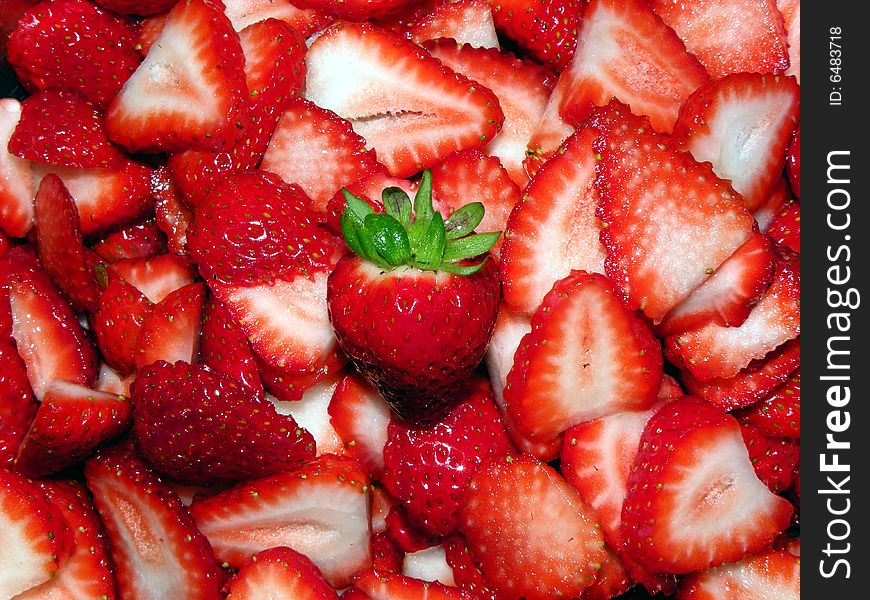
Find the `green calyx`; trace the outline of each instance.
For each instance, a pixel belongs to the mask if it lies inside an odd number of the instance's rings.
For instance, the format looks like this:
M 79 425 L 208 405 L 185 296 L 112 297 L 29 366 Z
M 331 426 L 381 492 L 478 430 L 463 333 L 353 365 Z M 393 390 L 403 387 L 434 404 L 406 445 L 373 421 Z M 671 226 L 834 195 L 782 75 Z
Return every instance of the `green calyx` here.
M 463 264 L 469 259 L 483 255 L 491 249 L 502 233 L 498 232 L 476 234 L 472 232 L 482 221 L 485 211 L 483 204 L 479 202 L 470 203 L 453 212 L 446 220 L 433 209 L 431 194 L 431 173 L 427 169 L 423 174 L 412 204 L 408 195 L 400 188 L 388 187 L 381 192 L 385 213 L 375 213 L 371 206 L 345 189 L 341 189 L 347 204 L 340 221 L 343 236 L 348 245 L 355 253 L 385 269 L 408 265 L 424 270 L 435 271 L 441 270 L 458 275 L 470 275 L 483 268 L 486 258 L 475 264 Z

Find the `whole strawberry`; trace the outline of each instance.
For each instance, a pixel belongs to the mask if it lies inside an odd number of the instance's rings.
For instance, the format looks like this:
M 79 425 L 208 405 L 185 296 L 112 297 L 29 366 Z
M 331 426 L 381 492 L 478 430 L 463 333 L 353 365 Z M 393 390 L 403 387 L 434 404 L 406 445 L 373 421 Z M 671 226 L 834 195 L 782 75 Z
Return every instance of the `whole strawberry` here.
M 413 216 L 410 198 L 398 188 L 387 188 L 382 196 L 386 213 L 375 213 L 370 205 L 346 191 L 347 208 L 341 218 L 342 233 L 354 254 L 343 257 L 328 278 L 327 299 L 330 319 L 340 346 L 360 372 L 378 389 L 398 416 L 412 422 L 429 422 L 439 418 L 449 406 L 457 388 L 467 380 L 481 360 L 490 339 L 497 315 L 499 290 L 496 265 L 486 257 L 473 263 L 470 259 L 487 254 L 501 233 L 470 234 L 483 218 L 483 205 L 475 202 L 457 210 L 446 219 L 432 208 L 430 172 L 425 171 L 414 199 Z

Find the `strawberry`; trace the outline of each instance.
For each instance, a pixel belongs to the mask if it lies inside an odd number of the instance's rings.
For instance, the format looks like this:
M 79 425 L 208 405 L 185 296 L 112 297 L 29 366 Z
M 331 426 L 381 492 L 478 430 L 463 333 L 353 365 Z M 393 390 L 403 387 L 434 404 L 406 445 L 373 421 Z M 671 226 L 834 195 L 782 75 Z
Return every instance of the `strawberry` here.
M 384 471 L 384 449 L 388 436 L 388 426 L 390 422 L 390 410 L 383 398 L 365 379 L 352 372 L 343 376 L 336 387 L 328 407 L 331 424 L 343 443 L 345 453 L 359 461 L 377 479 L 382 479 Z
M 125 14 L 145 17 L 166 11 L 173 7 L 177 0 L 93 0 L 99 5 L 109 10 L 119 14 Z
M 324 454 L 343 455 L 344 451 L 343 442 L 331 423 L 328 407 L 338 383 L 338 377 L 330 376 L 306 388 L 298 400 L 284 401 L 271 396 L 266 396 L 275 406 L 277 412 L 282 415 L 288 415 L 294 419 L 300 427 L 310 432 L 315 441 L 317 457 Z
M 371 569 L 366 569 L 355 574 L 353 578 L 354 586 L 372 600 L 473 600 L 473 596 L 463 590 L 437 582 L 431 582 L 409 577 L 399 573 L 393 573 Z
M 778 386 L 764 399 L 742 410 L 736 415 L 743 423 L 750 423 L 761 429 L 765 435 L 774 437 L 779 436 L 794 438 L 800 438 L 800 369 L 798 368 L 787 380 Z
M 89 323 L 102 357 L 110 366 L 121 374 L 131 373 L 135 368 L 137 340 L 145 319 L 153 309 L 153 304 L 140 291 L 130 284 L 112 268 L 97 268 L 98 278 L 102 280 L 103 289 L 100 295 L 98 307 L 92 314 Z
M 787 149 L 786 168 L 788 179 L 792 190 L 798 199 L 800 196 L 800 123 L 798 123 L 791 140 Z
M 0 103 L 0 232 L 13 237 L 23 237 L 31 228 L 33 221 L 33 199 L 35 191 L 30 161 L 21 158 L 8 151 L 8 143 L 21 118 L 22 108 L 19 101 L 11 98 L 1 98 Z
M 578 37 L 578 31 L 585 8 L 583 4 L 574 0 L 560 0 L 531 3 L 518 0 L 490 0 L 495 25 L 498 30 L 516 43 L 538 61 L 552 67 L 557 72 L 563 70 L 571 63 Z
M 693 92 L 681 107 L 679 117 L 673 131 L 673 138 L 681 148 L 688 150 L 700 162 L 710 162 L 717 176 L 731 181 L 733 187 L 743 198 L 749 211 L 755 211 L 769 195 L 785 167 L 786 150 L 799 117 L 800 88 L 794 78 L 753 73 L 737 73 L 709 82 Z
M 352 124 L 331 111 L 320 107 L 302 97 L 289 102 L 280 118 L 263 157 L 261 168 L 279 175 L 284 181 L 296 184 L 312 199 L 315 210 L 325 211 L 327 202 L 342 187 L 369 175 L 383 171 L 383 166 L 378 163 L 374 151 L 366 148 L 366 141 L 353 131 Z
M 115 229 L 109 232 L 91 246 L 92 250 L 105 261 L 110 263 L 120 259 L 131 258 L 147 258 L 168 252 L 167 238 L 158 226 L 154 217 Z
M 787 552 L 770 549 L 766 549 L 758 553 L 748 556 L 739 560 L 690 575 L 682 580 L 677 596 L 677 600 L 716 600 L 720 598 L 744 598 L 764 596 L 796 600 L 800 597 L 800 558 Z
M 774 186 L 771 193 L 758 208 L 753 214 L 758 225 L 759 231 L 765 233 L 777 212 L 787 203 L 795 199 L 785 177 L 781 177 Z
M 84 246 L 79 217 L 75 203 L 60 178 L 52 173 L 41 179 L 34 202 L 35 220 L 35 237 L 40 260 L 43 267 L 69 300 L 75 311 L 95 311 L 99 305 L 100 290 L 94 269 L 100 259 Z
M 576 597 L 593 582 L 605 555 L 601 533 L 589 508 L 583 503 L 578 494 L 555 470 L 531 457 L 522 455 L 501 457 L 486 464 L 472 477 L 462 502 L 459 520 L 460 530 L 467 539 L 470 550 L 480 563 L 483 575 L 504 597 L 540 600 L 557 596 Z
M 361 373 L 378 389 L 399 417 L 413 421 L 435 421 L 449 406 L 453 393 L 463 385 L 482 358 L 497 316 L 498 284 L 495 265 L 485 257 L 473 265 L 468 260 L 485 254 L 497 240 L 499 233 L 468 235 L 485 216 L 482 203 L 473 203 L 455 211 L 447 221 L 432 208 L 431 173 L 427 170 L 415 195 L 413 221 L 411 201 L 403 191 L 396 189 L 387 197 L 386 213 L 375 213 L 368 204 L 346 192 L 348 206 L 342 217 L 342 231 L 354 254 L 343 257 L 328 277 L 327 298 L 330 319 L 340 346 Z
M 476 560 L 472 555 L 465 538 L 460 533 L 455 533 L 444 540 L 443 544 L 446 561 L 451 568 L 454 578 L 455 584 L 481 600 L 499 600 L 498 594 L 494 591 L 492 585 L 486 581 Z
M 601 240 L 607 251 L 605 272 L 621 289 L 630 308 L 639 308 L 654 322 L 659 322 L 669 310 L 685 298 L 751 236 L 755 225 L 740 196 L 724 181 L 716 177 L 709 165 L 695 161 L 688 153 L 680 152 L 669 137 L 652 130 L 649 119 L 633 115 L 627 106 L 615 101 L 593 114 L 589 124 L 599 133 L 593 148 L 601 157 L 596 168 L 600 200 L 597 213 L 605 225 L 601 233 Z
M 126 159 L 125 154 L 109 141 L 105 131 L 103 111 L 78 92 L 62 89 L 49 89 L 36 92 L 21 103 L 22 115 L 9 141 L 8 148 L 10 152 L 24 159 L 58 166 L 87 168 L 100 167 L 108 168 L 120 166 Z
M 172 365 L 161 360 L 141 368 L 133 387 L 134 419 L 133 432 L 136 443 L 144 458 L 159 472 L 179 482 L 206 485 L 265 476 L 293 467 L 313 457 L 315 450 L 312 435 L 299 427 L 291 417 L 278 415 L 272 404 L 259 400 L 254 392 L 228 377 L 213 372 L 201 365 L 192 365 L 180 361 Z
M 14 340 L 12 336 L 13 326 L 13 320 L 9 298 L 9 294 L 12 283 L 24 274 L 38 277 L 40 281 L 51 287 L 51 280 L 43 271 L 39 262 L 36 249 L 32 244 L 22 244 L 8 249 L 4 255 L 0 257 L 0 340 L 7 341 L 14 345 Z
M 785 72 L 786 75 L 794 75 L 799 83 L 800 83 L 800 4 L 799 0 L 776 0 L 776 5 L 783 18 L 787 39 L 789 65 Z
M 186 232 L 193 219 L 193 211 L 185 204 L 167 166 L 156 168 L 152 175 L 151 184 L 152 194 L 156 200 L 155 207 L 155 220 L 159 228 L 167 237 L 167 249 L 175 255 L 187 255 L 187 239 Z
M 25 365 L 11 342 L 2 339 L 0 343 L 0 401 L 0 468 L 11 468 L 18 451 L 22 439 L 30 425 L 38 405 L 33 396 Z
M 223 590 L 226 600 L 254 600 L 266 597 L 276 600 L 338 600 L 338 594 L 326 581 L 318 568 L 304 555 L 288 547 L 275 547 L 256 554 L 228 581 Z
M 789 67 L 786 34 L 782 17 L 776 8 L 776 3 L 768 0 L 741 0 L 737 2 L 721 0 L 690 0 L 678 3 L 667 0 L 652 0 L 649 5 L 684 41 L 688 50 L 698 58 L 714 79 L 719 79 L 729 74 L 741 72 L 768 73 L 781 73 Z
M 442 537 L 427 531 L 413 522 L 406 509 L 394 499 L 397 503 L 392 506 L 385 518 L 385 528 L 384 532 L 402 554 L 416 552 L 441 543 Z
M 741 432 L 757 477 L 775 494 L 781 493 L 791 488 L 800 459 L 800 445 L 798 440 L 790 438 L 769 436 L 760 428 L 750 423 L 741 422 Z
M 386 532 L 375 532 L 373 528 L 371 540 L 372 564 L 372 568 L 381 571 L 386 571 L 399 573 L 402 572 L 404 554 L 392 540 Z
M 127 429 L 131 423 L 132 405 L 128 398 L 94 390 L 81 385 L 55 380 L 47 390 L 36 413 L 34 421 L 21 443 L 15 466 L 16 471 L 32 478 L 39 478 L 56 473 L 79 462 L 86 457 L 97 447 L 117 437 Z
M 308 557 L 322 572 L 329 583 L 338 588 L 346 586 L 352 573 L 370 564 L 369 498 L 371 489 L 368 476 L 353 459 L 325 455 L 294 469 L 269 477 L 248 482 L 210 496 L 196 499 L 190 508 L 199 528 L 210 540 L 219 559 L 234 567 L 240 567 L 258 552 L 277 546 L 290 546 Z
M 272 0 L 224 0 L 225 13 L 230 20 L 235 30 L 240 32 L 251 24 L 271 18 L 277 19 L 287 23 L 303 37 L 308 38 L 320 31 L 333 22 L 335 18 L 321 11 L 301 8 L 296 3 L 284 2 L 276 2 Z
M 115 577 L 106 535 L 98 515 L 86 490 L 80 483 L 60 480 L 45 480 L 37 483 L 48 499 L 66 518 L 73 536 L 73 552 L 69 559 L 52 579 L 17 596 L 16 600 L 41 600 L 53 598 L 117 598 Z
M 737 560 L 747 554 L 761 550 L 788 526 L 793 508 L 788 501 L 771 493 L 755 475 L 736 419 L 699 399 L 685 397 L 666 404 L 646 423 L 627 484 L 627 492 L 622 509 L 622 531 L 628 552 L 643 566 L 657 572 L 686 573 Z
M 483 378 L 474 378 L 461 393 L 456 405 L 442 418 L 426 427 L 416 427 L 397 420 L 390 423 L 384 453 L 385 470 L 383 482 L 390 493 L 401 502 L 413 520 L 425 530 L 436 534 L 445 535 L 455 531 L 460 504 L 459 499 L 479 466 L 490 459 L 510 452 L 513 448 L 492 398 L 492 394 L 488 381 Z
M 618 597 L 632 588 L 635 584 L 624 563 L 610 547 L 605 546 L 606 556 L 592 585 L 585 589 L 583 595 L 584 600 L 608 600 Z
M 121 597 L 168 597 L 190 599 L 216 598 L 223 578 L 207 539 L 198 530 L 189 513 L 173 490 L 145 464 L 129 445 L 123 444 L 99 451 L 87 462 L 84 469 L 85 481 L 107 533 Z
M 294 4 L 301 8 L 312 9 L 328 14 L 340 19 L 351 21 L 362 21 L 370 19 L 386 18 L 401 12 L 411 5 L 416 0 L 347 0 L 337 3 L 327 0 L 295 0 Z
M 783 205 L 774 217 L 769 226 L 767 234 L 779 245 L 785 247 L 795 252 L 800 253 L 800 202 L 792 201 Z
M 467 44 L 455 43 L 449 39 L 437 39 L 422 44 L 430 53 L 452 69 L 492 90 L 497 97 L 504 114 L 504 121 L 499 132 L 482 150 L 487 154 L 498 157 L 515 183 L 523 189 L 529 179 L 522 165 L 526 155 L 526 147 L 534 128 L 542 115 L 556 78 L 544 68 L 527 59 L 521 59 L 509 53 L 500 51 L 496 48 L 480 48 Z M 461 3 L 442 5 L 446 7 L 460 5 Z
M 512 310 L 530 315 L 536 310 L 555 282 L 575 270 L 604 273 L 605 252 L 599 240 L 600 225 L 595 213 L 598 202 L 598 193 L 593 184 L 595 176 L 595 156 L 592 146 L 596 134 L 591 130 L 585 129 L 570 137 L 554 156 L 537 171 L 523 193 L 522 198 L 510 215 L 506 226 L 500 271 L 505 305 Z M 553 235 L 539 235 L 543 231 L 551 232 Z
M 467 44 L 471 47 L 499 49 L 499 43 L 491 9 L 488 0 L 458 0 L 454 2 L 444 2 L 437 5 L 432 11 L 409 23 L 407 34 L 414 42 L 421 45 L 428 40 L 451 39 L 459 46 Z M 479 82 L 486 86 L 490 87 L 486 82 Z
M 306 97 L 319 106 L 334 112 L 351 123 L 355 132 L 365 139 L 368 146 L 375 149 L 378 159 L 394 177 L 406 177 L 435 164 L 452 151 L 483 146 L 495 136 L 503 120 L 503 113 L 495 96 L 490 90 L 454 72 L 410 41 L 369 24 L 340 23 L 331 27 L 311 44 L 307 57 Z
M 329 333 L 328 318 L 325 314 L 318 315 L 317 332 L 327 334 L 328 338 L 321 340 L 323 345 L 300 349 L 298 338 L 289 341 L 295 352 L 300 351 L 305 354 L 295 357 L 293 361 L 273 364 L 256 354 L 254 356 L 264 388 L 270 394 L 280 401 L 289 402 L 300 400 L 310 388 L 328 379 L 332 374 L 340 372 L 348 360 L 337 346 L 334 337 Z M 287 335 L 282 338 L 287 342 Z M 320 352 L 325 350 L 326 354 Z
M 199 344 L 203 307 L 205 296 L 205 285 L 200 282 L 187 285 L 174 291 L 145 313 L 137 338 L 134 358 L 137 370 L 159 360 L 172 363 L 177 361 L 194 362 L 199 354 Z
M 403 560 L 401 572 L 407 577 L 429 582 L 437 582 L 449 586 L 455 586 L 455 582 L 452 569 L 446 560 L 445 547 L 439 544 L 411 553 L 406 553 Z
M 173 292 L 195 281 L 197 273 L 186 258 L 167 253 L 145 258 L 120 259 L 112 263 L 110 269 L 143 293 L 151 303 L 157 304 Z
M 624 308 L 612 284 L 605 276 L 574 271 L 555 284 L 532 317 L 531 330 L 520 342 L 503 392 L 508 414 L 521 433 L 533 441 L 548 441 L 558 437 L 572 425 L 624 410 L 645 410 L 654 402 L 661 384 L 663 364 L 660 346 L 647 324 L 634 312 Z
M 133 20 L 113 13 L 87 0 L 54 0 L 37 4 L 25 12 L 9 39 L 8 60 L 21 84 L 31 92 L 52 88 L 70 89 L 80 92 L 97 106 L 104 107 L 112 100 L 139 65 L 140 57 L 134 48 Z
M 133 152 L 174 152 L 192 148 L 218 150 L 229 147 L 236 141 L 238 133 L 237 122 L 245 113 L 244 57 L 238 38 L 220 6 L 211 0 L 192 0 L 177 3 L 172 10 L 160 34 L 143 62 L 129 78 L 120 92 L 112 101 L 106 112 L 106 129 L 111 139 Z
M 0 531 L 3 531 L 4 551 L 0 558 L 0 570 L 3 574 L 0 584 L 0 597 L 12 598 L 23 592 L 52 579 L 67 562 L 73 550 L 74 539 L 72 531 L 61 509 L 51 503 L 42 490 L 34 483 L 22 476 L 0 468 Z
M 392 177 L 382 170 L 364 177 L 344 187 L 329 200 L 326 208 L 327 214 L 326 225 L 332 232 L 341 233 L 340 221 L 347 204 L 344 193 L 345 189 L 370 205 L 375 212 L 384 212 L 384 191 L 388 188 L 399 188 L 411 197 L 419 187 L 418 182 Z
M 263 386 L 250 345 L 240 327 L 227 309 L 214 297 L 210 295 L 205 302 L 202 319 L 200 342 L 200 355 L 202 363 L 214 371 L 234 378 L 241 384 L 255 391 L 258 397 L 263 396 Z

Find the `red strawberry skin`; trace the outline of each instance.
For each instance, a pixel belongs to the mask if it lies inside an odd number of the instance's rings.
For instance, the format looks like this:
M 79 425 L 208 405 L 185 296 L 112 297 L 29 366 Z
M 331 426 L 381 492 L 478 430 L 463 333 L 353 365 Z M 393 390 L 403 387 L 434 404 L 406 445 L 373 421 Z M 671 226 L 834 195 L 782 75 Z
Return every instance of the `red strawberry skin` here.
M 577 32 L 586 4 L 575 0 L 559 0 L 543 2 L 529 2 L 525 0 L 489 0 L 493 10 L 493 18 L 496 28 L 515 41 L 535 58 L 558 72 L 570 64 L 577 41 Z
M 37 409 L 37 402 L 33 396 L 24 363 L 10 341 L 0 340 L 0 400 L 0 449 L 0 467 L 12 467 L 22 439 L 30 425 Z
M 397 414 L 405 419 L 428 420 L 437 418 L 445 409 L 458 385 L 467 380 L 482 358 L 495 326 L 499 295 L 497 268 L 489 258 L 481 270 L 471 276 L 460 276 L 442 272 L 422 271 L 412 267 L 402 267 L 386 272 L 356 255 L 348 255 L 340 260 L 328 279 L 327 297 L 330 319 L 341 347 L 359 370 L 381 393 Z
M 758 427 L 768 436 L 778 436 L 794 438 L 800 438 L 800 368 L 798 368 L 787 380 L 775 388 L 767 397 L 739 412 L 738 417 L 741 421 L 750 423 Z
M 298 600 L 338 600 L 338 594 L 325 579 L 319 569 L 304 555 L 284 545 L 262 551 L 251 558 L 225 586 L 223 591 L 226 595 L 227 600 L 256 600 L 274 595 L 280 589 L 280 593 Z

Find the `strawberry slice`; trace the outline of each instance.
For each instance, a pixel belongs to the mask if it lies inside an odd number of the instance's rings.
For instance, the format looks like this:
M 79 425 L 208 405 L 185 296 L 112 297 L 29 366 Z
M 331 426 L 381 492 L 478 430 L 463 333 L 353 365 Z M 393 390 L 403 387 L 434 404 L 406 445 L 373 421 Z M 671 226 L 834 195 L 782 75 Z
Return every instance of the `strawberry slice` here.
M 317 457 L 324 454 L 340 455 L 344 454 L 343 442 L 331 423 L 328 407 L 338 383 L 338 377 L 331 376 L 307 388 L 298 400 L 284 401 L 272 396 L 265 397 L 275 405 L 277 413 L 292 417 L 300 427 L 310 432 L 315 441 Z
M 33 396 L 25 365 L 12 343 L 4 340 L 0 344 L 0 415 L 0 468 L 12 468 L 21 442 L 34 417 L 38 405 Z
M 700 162 L 710 162 L 717 176 L 731 181 L 733 187 L 743 198 L 749 211 L 755 211 L 769 195 L 782 174 L 786 158 L 786 151 L 799 117 L 800 88 L 794 78 L 753 73 L 736 73 L 708 83 L 695 90 L 683 105 L 673 132 L 673 138 L 681 148 L 688 150 Z
M 51 503 L 42 490 L 34 483 L 22 476 L 0 468 L 0 529 L 3 533 L 3 553 L 0 557 L 0 597 L 12 598 L 23 592 L 52 579 L 67 562 L 73 550 L 74 535 L 61 509 Z
M 490 5 L 487 0 L 458 0 L 454 2 L 444 2 L 439 4 L 430 12 L 410 22 L 407 32 L 409 38 L 420 45 L 429 40 L 454 40 L 457 47 L 467 44 L 471 47 L 499 49 L 499 42 Z M 481 80 L 482 85 L 490 86 Z
M 117 437 L 131 425 L 132 405 L 128 398 L 56 379 L 46 391 L 37 411 L 33 423 L 22 441 L 15 464 L 15 470 L 28 477 L 39 478 L 56 473 L 81 461 L 100 445 Z
M 219 559 L 233 567 L 240 567 L 259 551 L 278 546 L 289 546 L 309 557 L 333 586 L 340 588 L 348 584 L 352 573 L 371 564 L 369 519 L 370 483 L 367 474 L 356 461 L 348 458 L 324 455 L 296 469 L 246 483 L 209 497 L 196 499 L 190 508 L 199 528 L 209 539 Z
M 298 372 L 299 364 L 289 365 L 272 365 L 255 353 L 254 358 L 265 390 L 279 401 L 290 402 L 301 400 L 305 393 L 311 388 L 329 378 L 332 374 L 341 371 L 348 360 L 338 346 L 334 346 L 324 358 L 317 360 L 308 367 Z
M 230 482 L 264 476 L 286 470 L 314 457 L 315 452 L 314 441 L 310 433 L 300 428 L 292 418 L 277 414 L 272 404 L 258 399 L 255 393 L 232 379 L 209 370 L 204 366 L 178 362 L 173 365 L 158 361 L 141 369 L 133 386 L 132 395 L 135 410 L 133 432 L 136 443 L 144 458 L 159 472 L 181 483 L 205 485 Z
M 131 224 L 110 232 L 92 245 L 91 249 L 106 262 L 113 262 L 120 259 L 137 258 L 147 258 L 168 252 L 166 235 L 160 229 L 155 218 L 146 220 Z
M 557 590 L 566 597 L 576 597 L 594 581 L 597 569 L 605 557 L 602 535 L 589 508 L 583 503 L 579 495 L 555 470 L 531 457 L 521 455 L 503 457 L 488 463 L 473 476 L 465 494 L 459 520 L 460 530 L 465 536 L 473 555 L 479 560 L 483 576 L 507 597 L 524 597 L 530 600 L 541 600 L 555 596 Z
M 31 161 L 22 159 L 8 151 L 8 143 L 21 117 L 22 110 L 20 102 L 11 98 L 1 98 L 0 103 L 0 232 L 13 237 L 23 237 L 31 228 L 33 221 L 33 199 L 35 190 L 31 168 Z
M 759 231 L 766 233 L 774 217 L 783 206 L 794 199 L 794 195 L 792 193 L 785 177 L 781 177 L 774 186 L 772 192 L 754 212 L 753 215 L 757 222 Z
M 338 600 L 338 595 L 325 579 L 319 569 L 304 555 L 288 547 L 276 547 L 261 552 L 252 557 L 227 583 L 223 590 L 226 600 L 257 600 L 268 597 L 273 600 Z
M 441 536 L 427 532 L 412 521 L 407 511 L 402 505 L 398 504 L 398 500 L 393 499 L 396 503 L 390 509 L 385 518 L 385 533 L 394 544 L 401 554 L 416 552 L 440 544 L 442 540 Z
M 708 600 L 720 598 L 730 598 L 771 597 L 796 599 L 800 597 L 800 561 L 799 557 L 787 552 L 771 549 L 765 549 L 759 553 L 688 576 L 681 581 L 678 597 L 682 600 Z
M 263 387 L 255 360 L 249 344 L 240 327 L 227 309 L 215 297 L 211 296 L 206 300 L 203 312 L 200 342 L 200 355 L 202 363 L 216 372 L 232 377 L 241 384 L 255 391 L 259 398 L 263 395 Z
M 294 4 L 302 8 L 316 10 L 333 16 L 337 18 L 352 21 L 363 21 L 371 19 L 387 18 L 401 12 L 414 3 L 415 0 L 344 0 L 339 3 L 328 0 L 295 0 Z
M 238 38 L 220 5 L 208 0 L 193 0 L 176 4 L 145 59 L 128 80 L 109 106 L 106 115 L 106 128 L 110 138 L 132 152 L 180 151 L 191 148 L 217 150 L 231 146 L 238 135 L 236 121 L 245 115 L 245 100 L 244 57 Z
M 63 514 L 73 534 L 73 552 L 69 559 L 52 579 L 17 596 L 15 600 L 43 600 L 53 598 L 116 598 L 117 592 L 114 571 L 110 556 L 107 539 L 101 522 L 86 489 L 80 483 L 60 480 L 45 480 L 37 483 L 53 506 Z
M 289 102 L 277 125 L 263 157 L 261 168 L 279 175 L 284 181 L 296 184 L 312 199 L 314 210 L 325 211 L 328 200 L 344 186 L 383 170 L 383 166 L 378 163 L 374 151 L 366 148 L 366 140 L 353 131 L 352 124 L 331 111 L 320 107 L 302 97 Z
M 789 61 L 789 65 L 785 72 L 786 75 L 794 75 L 799 83 L 800 83 L 800 0 L 776 0 L 776 5 L 783 18 L 787 39 Z
M 167 253 L 147 258 L 122 259 L 112 263 L 110 269 L 143 293 L 151 303 L 157 304 L 173 292 L 195 281 L 197 273 L 185 257 Z
M 786 247 L 795 252 L 800 253 L 800 203 L 795 201 L 790 201 L 783 205 L 774 217 L 768 228 L 768 234 L 778 245 Z
M 432 582 L 414 578 L 398 573 L 393 573 L 371 569 L 365 569 L 354 575 L 353 580 L 354 586 L 372 600 L 471 600 L 475 597 L 463 590 L 437 582 Z
M 687 153 L 679 151 L 669 137 L 653 131 L 647 118 L 633 115 L 627 106 L 613 100 L 606 108 L 596 110 L 589 122 L 599 135 L 593 147 L 601 157 L 596 168 L 600 201 L 597 214 L 605 224 L 600 239 L 607 250 L 606 273 L 623 291 L 629 308 L 639 308 L 657 324 L 671 308 L 684 299 L 745 242 L 752 236 L 755 224 L 739 196 L 728 183 L 716 177 L 709 164 L 698 163 Z
M 455 584 L 481 600 L 499 600 L 499 596 L 490 583 L 485 580 L 477 562 L 472 555 L 465 538 L 460 533 L 456 533 L 443 540 L 445 558 L 453 573 Z
M 667 403 L 646 424 L 627 484 L 628 491 L 622 509 L 622 531 L 628 551 L 641 565 L 658 572 L 687 573 L 734 560 L 765 548 L 789 523 L 793 507 L 788 501 L 770 492 L 755 474 L 736 419 L 701 400 L 690 396 Z
M 84 246 L 79 217 L 75 203 L 60 178 L 51 173 L 40 181 L 34 202 L 36 243 L 41 263 L 46 271 L 69 300 L 74 310 L 95 312 L 99 305 L 100 290 L 96 276 L 95 267 L 100 259 Z
M 536 125 L 542 116 L 551 91 L 556 81 L 556 77 L 532 61 L 518 58 L 510 53 L 500 51 L 496 48 L 480 48 L 467 44 L 455 43 L 449 39 L 438 39 L 422 44 L 430 53 L 452 69 L 492 90 L 498 98 L 505 116 L 501 129 L 483 149 L 485 153 L 499 158 L 513 181 L 522 188 L 527 184 L 529 178 L 523 166 L 528 142 Z M 442 5 L 447 7 L 460 5 L 458 3 Z
M 741 432 L 757 477 L 775 494 L 779 494 L 791 488 L 800 460 L 800 445 L 799 440 L 777 436 L 769 436 L 760 428 L 750 423 L 740 422 Z
M 193 219 L 193 213 L 184 202 L 167 166 L 162 166 L 154 170 L 151 181 L 152 194 L 156 200 L 155 207 L 155 220 L 159 228 L 167 237 L 167 249 L 175 255 L 187 255 L 187 239 L 186 232 Z
M 489 0 L 496 28 L 503 34 L 515 42 L 533 57 L 557 72 L 567 68 L 571 62 L 578 40 L 578 30 L 581 26 L 583 14 L 586 9 L 583 3 L 572 0 L 557 0 L 530 4 L 523 0 Z
M 768 436 L 774 437 L 778 436 L 794 438 L 800 438 L 800 369 L 798 368 L 787 380 L 778 386 L 764 399 L 740 411 L 736 415 L 742 422 L 751 423 L 759 428 Z
M 163 12 L 168 10 L 174 6 L 176 0 L 93 0 L 98 4 L 109 10 L 119 14 L 123 14 L 139 16 L 148 16 Z
M 175 493 L 135 453 L 129 445 L 117 445 L 99 452 L 86 463 L 84 471 L 85 480 L 108 536 L 121 597 L 167 597 L 202 600 L 218 597 L 222 575 L 207 539 L 198 530 L 189 513 Z
M 776 7 L 776 3 L 768 0 L 689 0 L 677 3 L 666 0 L 653 0 L 649 5 L 684 41 L 687 49 L 698 58 L 714 79 L 719 79 L 729 74 L 741 72 L 768 73 L 781 73 L 789 67 L 789 59 L 786 34 L 782 17 Z
M 796 197 L 800 198 L 800 123 L 798 123 L 788 147 L 787 152 L 787 158 L 786 167 L 788 179 L 792 190 Z
M 320 11 L 300 8 L 297 4 L 288 1 L 262 0 L 224 0 L 225 13 L 230 20 L 235 30 L 240 32 L 252 24 L 272 18 L 284 21 L 305 38 L 309 38 L 333 22 L 335 18 Z
M 635 313 L 624 308 L 611 282 L 601 275 L 572 270 L 570 275 L 556 283 L 532 317 L 531 330 L 520 342 L 503 393 L 511 420 L 523 434 L 532 440 L 548 441 L 558 437 L 572 425 L 624 410 L 645 410 L 654 402 L 661 383 L 663 364 L 660 345 L 645 322 Z
M 97 106 L 104 107 L 113 99 L 139 64 L 140 57 L 134 46 L 133 21 L 126 17 L 115 14 L 87 0 L 55 0 L 50 3 L 40 3 L 26 11 L 19 21 L 19 25 L 10 35 L 7 58 L 21 84 L 31 92 L 51 88 L 70 89 L 80 92 Z
M 202 315 L 206 289 L 204 284 L 200 282 L 187 285 L 174 291 L 148 310 L 141 322 L 141 327 L 136 339 L 134 359 L 137 370 L 160 360 L 172 363 L 179 361 L 191 363 L 198 357 Z
M 407 577 L 428 582 L 437 582 L 449 586 L 455 586 L 452 569 L 446 560 L 445 548 L 441 543 L 425 549 L 410 553 L 406 553 L 402 562 L 401 573 Z
M 384 471 L 384 449 L 388 436 L 388 427 L 391 417 L 390 409 L 383 397 L 363 378 L 353 371 L 342 377 L 335 389 L 328 408 L 331 424 L 343 443 L 345 453 L 359 461 L 378 480 L 382 479 Z
M 452 151 L 485 145 L 496 135 L 504 117 L 496 97 L 490 90 L 456 73 L 411 42 L 369 24 L 345 24 L 333 26 L 316 39 L 309 49 L 307 60 L 306 97 L 319 106 L 332 111 L 351 122 L 355 131 L 377 152 L 378 159 L 394 177 L 406 177 L 435 164 Z
M 508 219 L 503 247 L 500 273 L 505 304 L 512 310 L 531 315 L 538 307 L 555 282 L 569 274 L 572 269 L 598 273 L 604 273 L 605 252 L 599 240 L 600 225 L 595 213 L 598 202 L 598 193 L 593 184 L 595 176 L 595 156 L 592 145 L 596 135 L 591 129 L 585 129 L 570 137 L 560 149 L 534 176 Z M 546 230 L 553 235 L 539 235 Z
M 39 263 L 35 247 L 29 243 L 10 247 L 3 256 L 0 256 L 0 340 L 6 341 L 14 345 L 14 339 L 12 335 L 12 326 L 13 322 L 9 299 L 9 291 L 13 282 L 20 277 L 22 273 L 28 273 L 37 277 L 51 287 L 51 279 L 46 276 Z

